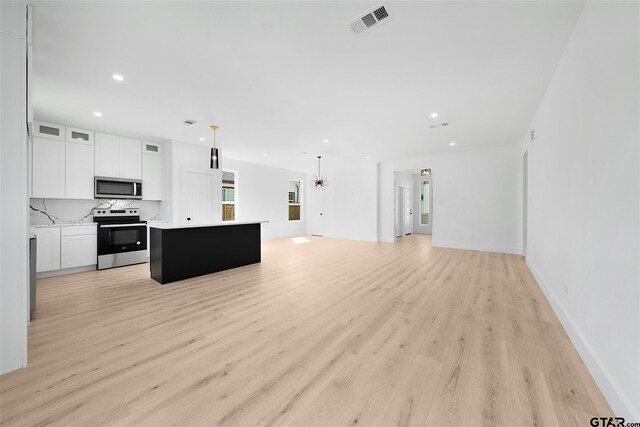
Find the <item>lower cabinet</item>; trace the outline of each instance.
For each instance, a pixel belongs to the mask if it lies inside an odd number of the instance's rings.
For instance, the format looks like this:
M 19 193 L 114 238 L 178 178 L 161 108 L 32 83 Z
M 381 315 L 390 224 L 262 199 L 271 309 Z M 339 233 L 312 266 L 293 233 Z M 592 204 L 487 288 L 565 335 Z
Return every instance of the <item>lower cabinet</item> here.
M 41 272 L 93 265 L 97 263 L 97 227 L 93 225 L 73 226 L 66 226 L 60 227 L 56 226 L 36 228 L 35 232 L 37 239 L 37 272 Z
M 97 235 L 95 234 L 63 236 L 61 238 L 61 268 L 63 269 L 91 265 L 97 263 Z
M 60 237 L 60 227 L 44 227 L 42 228 L 36 228 L 35 232 L 37 239 L 37 253 L 36 272 L 42 272 L 60 269 Z

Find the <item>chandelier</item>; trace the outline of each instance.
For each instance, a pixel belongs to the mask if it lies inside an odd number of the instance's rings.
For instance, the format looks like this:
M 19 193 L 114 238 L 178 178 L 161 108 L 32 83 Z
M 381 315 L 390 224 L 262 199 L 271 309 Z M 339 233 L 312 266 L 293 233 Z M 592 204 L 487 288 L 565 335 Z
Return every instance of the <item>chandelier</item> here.
M 326 188 L 328 184 L 327 179 L 322 177 L 321 175 L 321 171 L 320 166 L 321 156 L 317 156 L 318 160 L 318 172 L 316 176 L 313 181 L 313 188 L 316 189 L 322 190 Z

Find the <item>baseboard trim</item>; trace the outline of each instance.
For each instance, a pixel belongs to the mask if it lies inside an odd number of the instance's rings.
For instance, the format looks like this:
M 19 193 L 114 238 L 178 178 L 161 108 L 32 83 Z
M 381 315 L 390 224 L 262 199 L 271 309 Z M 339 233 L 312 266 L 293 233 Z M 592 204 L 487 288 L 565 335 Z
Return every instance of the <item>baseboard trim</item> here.
M 92 265 L 70 268 L 57 270 L 53 270 L 49 271 L 36 273 L 36 277 L 37 279 L 62 275 L 70 274 L 95 270 L 96 270 L 96 264 Z
M 432 246 L 436 247 L 458 249 L 500 253 L 513 254 L 521 255 L 521 248 L 517 248 L 501 246 L 490 245 L 478 243 L 444 242 L 446 241 L 432 240 Z
M 548 285 L 548 284 L 529 258 L 526 258 L 526 264 L 543 292 L 586 366 L 593 377 L 616 416 L 620 416 L 624 417 L 629 421 L 640 420 L 640 413 L 635 409 L 630 401 L 593 350 L 578 328 L 560 300 Z M 601 416 L 609 416 L 612 414 L 601 414 Z

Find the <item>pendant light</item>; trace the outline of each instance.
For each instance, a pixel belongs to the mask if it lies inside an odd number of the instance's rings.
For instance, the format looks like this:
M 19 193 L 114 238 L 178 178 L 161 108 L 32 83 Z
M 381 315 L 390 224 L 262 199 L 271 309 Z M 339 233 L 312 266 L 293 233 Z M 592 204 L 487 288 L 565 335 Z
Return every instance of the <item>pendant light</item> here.
M 216 146 L 216 131 L 218 128 L 218 126 L 214 124 L 210 126 L 213 133 L 213 146 L 211 149 L 210 164 L 210 168 L 213 169 L 219 169 L 219 152 L 217 147 Z
M 326 188 L 328 184 L 326 178 L 322 178 L 321 173 L 320 166 L 321 156 L 317 156 L 318 160 L 318 173 L 313 181 L 313 188 L 315 189 L 322 190 Z

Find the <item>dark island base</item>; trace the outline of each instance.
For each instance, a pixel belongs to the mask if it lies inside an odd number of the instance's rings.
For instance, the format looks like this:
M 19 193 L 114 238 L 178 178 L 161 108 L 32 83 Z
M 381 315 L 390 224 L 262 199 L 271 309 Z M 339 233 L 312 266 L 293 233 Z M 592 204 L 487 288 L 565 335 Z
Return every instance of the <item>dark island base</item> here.
M 261 262 L 261 243 L 260 230 L 261 224 L 245 224 L 164 229 L 150 228 L 150 260 L 151 278 L 162 284 L 176 281 Z

